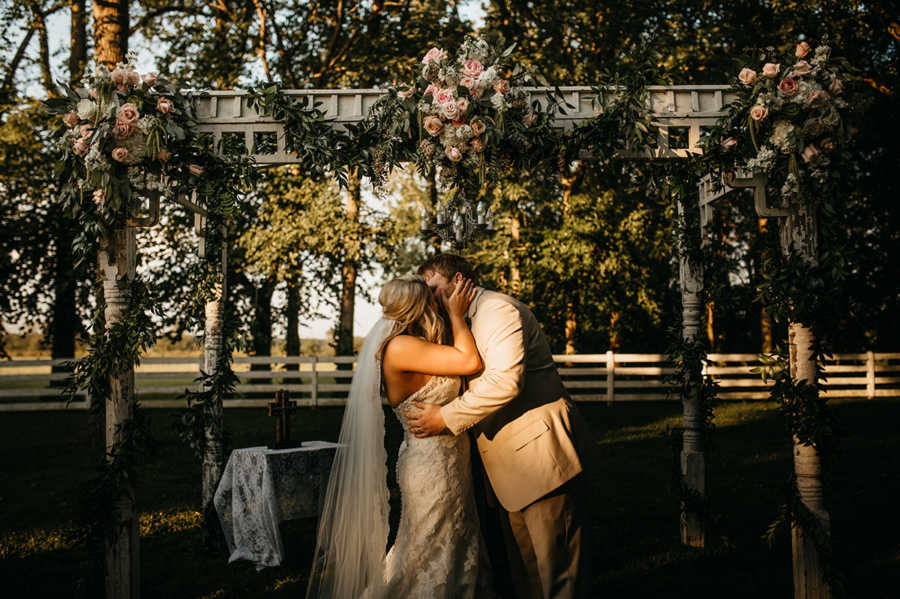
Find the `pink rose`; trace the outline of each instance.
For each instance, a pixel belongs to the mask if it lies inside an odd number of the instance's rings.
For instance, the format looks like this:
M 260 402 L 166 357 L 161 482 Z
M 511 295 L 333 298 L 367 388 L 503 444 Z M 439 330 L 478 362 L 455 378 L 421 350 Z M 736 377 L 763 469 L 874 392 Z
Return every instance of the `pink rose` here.
M 73 152 L 78 155 L 82 156 L 86 154 L 89 148 L 87 142 L 83 139 L 77 139 L 73 144 Z
M 126 103 L 120 107 L 117 113 L 117 120 L 132 125 L 136 123 L 140 117 L 140 114 L 135 104 L 131 103 Z
M 459 110 L 458 105 L 454 102 L 448 102 L 441 105 L 441 110 L 442 114 L 446 119 L 451 120 L 456 120 L 459 116 Z
M 798 43 L 796 47 L 795 52 L 796 57 L 801 58 L 805 57 L 811 50 L 810 46 L 807 42 L 803 41 Z
M 768 111 L 766 107 L 761 105 L 754 105 L 750 111 L 750 115 L 755 121 L 760 121 L 766 118 Z
M 424 93 L 425 95 L 430 94 L 431 94 L 433 98 L 435 97 L 440 88 L 439 88 L 433 84 L 429 84 Z
M 128 158 L 128 150 L 124 147 L 119 146 L 113 149 L 111 155 L 113 159 L 119 162 L 125 162 Z
M 485 130 L 485 126 L 484 122 L 479 119 L 474 119 L 470 124 L 473 131 L 474 135 L 478 136 L 482 134 Z
M 157 110 L 162 114 L 166 114 L 171 113 L 174 109 L 174 105 L 171 100 L 165 97 L 160 97 L 157 102 Z
M 414 91 L 412 88 L 400 91 L 397 93 L 398 97 L 403 98 L 401 99 L 406 99 L 412 96 Z
M 460 79 L 460 84 L 473 92 L 477 85 L 477 79 L 471 77 L 465 76 Z
M 509 81 L 505 79 L 500 79 L 495 81 L 493 85 L 494 92 L 501 94 L 505 94 L 509 93 L 510 89 Z
M 482 141 L 477 137 L 470 140 L 470 146 L 473 151 L 479 153 L 483 151 L 484 147 Z
M 792 68 L 792 75 L 804 75 L 809 74 L 811 68 L 808 62 L 804 60 L 799 60 Z
M 81 137 L 85 140 L 90 137 L 94 129 L 91 125 L 85 124 L 80 126 L 79 130 Z
M 155 86 L 158 80 L 157 74 L 152 73 L 147 73 L 143 75 L 143 81 L 147 88 Z
M 804 161 L 808 163 L 817 158 L 820 154 L 819 150 L 817 149 L 815 145 L 811 144 L 804 148 L 801 154 Z
M 482 97 L 484 89 L 475 85 L 474 87 L 470 88 L 470 92 L 472 96 L 478 99 Z
M 133 134 L 134 130 L 134 125 L 121 121 L 117 121 L 113 128 L 114 136 L 118 139 L 125 139 L 129 137 Z
M 538 122 L 538 116 L 536 112 L 530 112 L 523 116 L 523 123 L 527 127 L 532 127 Z
M 808 101 L 811 106 L 816 107 L 820 107 L 826 104 L 830 97 L 826 91 L 822 90 L 817 90 L 809 96 Z
M 98 189 L 93 192 L 92 197 L 95 204 L 99 206 L 103 204 L 105 196 L 103 189 Z
M 428 115 L 424 120 L 423 125 L 426 130 L 430 135 L 435 136 L 441 132 L 443 128 L 443 123 L 440 118 L 434 115 Z
M 476 59 L 467 59 L 463 64 L 463 73 L 465 76 L 477 79 L 481 74 L 484 70 L 484 66 L 481 62 Z
M 721 142 L 721 146 L 724 151 L 729 151 L 738 145 L 738 140 L 733 137 L 729 137 Z
M 127 83 L 133 86 L 139 85 L 141 81 L 140 75 L 135 71 L 131 70 L 126 72 Z
M 464 113 L 468 108 L 469 107 L 469 103 L 467 99 L 465 98 L 459 98 L 457 101 L 457 106 L 460 112 L 460 113 Z
M 451 146 L 446 149 L 445 154 L 447 158 L 453 162 L 459 162 L 462 158 L 462 153 L 456 146 Z
M 748 68 L 743 68 L 740 72 L 738 76 L 739 80 L 746 85 L 751 85 L 755 81 L 757 77 L 757 73 L 753 70 Z
M 449 102 L 452 102 L 454 98 L 452 92 L 446 89 L 440 89 L 434 97 L 434 101 L 439 105 L 443 105 Z
M 779 91 L 783 97 L 789 98 L 794 96 L 798 93 L 799 85 L 796 80 L 789 77 L 781 81 L 778 87 Z
M 780 71 L 780 64 L 770 63 L 766 63 L 763 67 L 763 72 L 762 70 L 764 76 L 771 79 L 776 77 Z
M 91 98 L 96 99 L 97 97 L 97 91 L 95 88 L 91 88 L 88 93 Z
M 426 54 L 423 58 L 422 61 L 423 64 L 434 63 L 438 63 L 445 59 L 447 55 L 445 51 L 436 47 L 432 47 Z
M 157 158 L 160 162 L 165 163 L 171 158 L 171 154 L 167 149 L 162 149 L 157 153 Z
M 836 95 L 841 93 L 844 87 L 842 81 L 836 78 L 831 81 L 829 87 L 829 91 Z
M 80 119 L 76 112 L 68 112 L 62 116 L 62 119 L 67 126 L 71 128 L 75 127 L 78 123 Z
M 832 138 L 825 138 L 820 141 L 820 145 L 823 150 L 827 152 L 830 152 L 834 150 L 834 143 Z
M 195 164 L 189 164 L 188 167 L 189 172 L 193 175 L 198 176 L 202 175 L 204 171 L 203 167 Z
M 123 69 L 115 68 L 111 74 L 111 79 L 114 84 L 118 85 L 122 85 L 126 83 L 128 78 L 126 73 Z

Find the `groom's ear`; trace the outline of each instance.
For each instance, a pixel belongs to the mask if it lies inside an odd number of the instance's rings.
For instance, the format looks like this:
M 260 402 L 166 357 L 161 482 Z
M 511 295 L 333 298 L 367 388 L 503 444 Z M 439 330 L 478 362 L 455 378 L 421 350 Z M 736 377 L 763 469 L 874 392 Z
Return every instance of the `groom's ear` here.
M 464 278 L 463 274 L 461 272 L 457 272 L 454 276 L 452 280 L 455 284 L 457 284 L 461 282 Z

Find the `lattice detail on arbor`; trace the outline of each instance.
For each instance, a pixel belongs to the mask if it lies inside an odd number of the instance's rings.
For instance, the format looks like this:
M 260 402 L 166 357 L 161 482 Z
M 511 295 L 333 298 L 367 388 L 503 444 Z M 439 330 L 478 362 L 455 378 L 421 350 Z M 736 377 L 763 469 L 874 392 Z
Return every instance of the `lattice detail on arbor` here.
M 673 158 L 702 153 L 698 145 L 703 129 L 714 125 L 717 119 L 725 114 L 725 106 L 735 98 L 724 85 L 649 86 L 649 110 L 657 130 L 658 147 L 653 150 L 655 157 Z M 296 156 L 285 151 L 283 125 L 273 118 L 261 115 L 248 105 L 249 92 L 237 90 L 207 92 L 197 96 L 198 131 L 211 134 L 217 143 L 223 139 L 226 146 L 245 147 L 259 164 L 271 165 L 297 163 Z M 313 89 L 309 90 L 286 90 L 282 92 L 307 106 L 312 102 L 319 104 L 326 116 L 337 127 L 362 120 L 375 102 L 386 92 L 379 89 Z M 555 115 L 555 120 L 560 127 L 568 129 L 595 116 L 601 111 L 591 87 L 568 86 L 559 88 L 567 102 L 576 108 Z M 546 88 L 527 88 L 531 96 L 546 105 Z

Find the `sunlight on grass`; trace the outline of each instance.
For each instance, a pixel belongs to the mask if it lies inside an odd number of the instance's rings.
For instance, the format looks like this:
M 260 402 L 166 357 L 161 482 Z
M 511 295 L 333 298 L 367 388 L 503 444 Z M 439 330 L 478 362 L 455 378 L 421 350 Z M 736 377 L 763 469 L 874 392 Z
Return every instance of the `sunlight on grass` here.
M 13 531 L 0 537 L 0 559 L 25 558 L 36 554 L 68 549 L 77 545 L 84 532 L 84 528 L 70 523 L 61 527 L 50 529 L 35 529 L 27 531 Z M 159 511 L 139 514 L 139 528 L 142 538 L 156 535 L 177 533 L 200 527 L 202 520 L 201 512 L 192 510 L 182 511 Z
M 276 580 L 270 589 L 275 591 L 279 590 L 283 588 L 287 588 L 292 587 L 298 584 L 303 582 L 305 578 L 296 576 L 290 576 Z

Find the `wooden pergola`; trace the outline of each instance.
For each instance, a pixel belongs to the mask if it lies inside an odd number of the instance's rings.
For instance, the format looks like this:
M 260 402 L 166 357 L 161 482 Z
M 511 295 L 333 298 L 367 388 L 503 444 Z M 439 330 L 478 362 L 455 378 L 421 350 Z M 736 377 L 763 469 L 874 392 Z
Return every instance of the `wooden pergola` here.
M 727 113 L 727 105 L 736 98 L 727 85 L 650 86 L 647 109 L 652 122 L 657 128 L 657 146 L 650 154 L 657 159 L 680 158 L 703 153 L 699 145 L 704 128 L 711 127 Z M 243 145 L 260 167 L 299 163 L 298 157 L 285 151 L 285 124 L 255 110 L 248 102 L 250 93 L 238 90 L 196 93 L 198 132 L 212 135 L 215 141 Z M 761 216 L 780 217 L 783 251 L 795 251 L 812 263 L 816 261 L 816 225 L 812 213 L 804 209 L 793 211 L 769 208 L 765 201 L 766 179 L 752 174 L 707 176 L 698 181 L 699 205 L 678 207 L 681 214 L 688 210 L 700 210 L 701 233 L 709 218 L 711 203 L 732 189 L 745 187 L 754 188 L 755 207 Z M 706 468 L 702 442 L 703 426 L 699 394 L 701 374 L 699 370 L 687 373 L 690 392 L 683 402 L 683 438 L 681 456 L 682 479 L 691 492 L 704 498 L 706 489 Z M 363 120 L 372 106 L 387 91 L 377 89 L 285 90 L 281 92 L 309 106 L 318 105 L 334 128 Z M 797 528 L 793 532 L 795 597 L 830 597 L 818 549 L 812 539 Z M 795 471 L 801 500 L 827 527 L 828 515 L 823 504 L 820 460 L 817 451 L 794 440 Z M 598 115 L 602 109 L 592 88 L 570 86 L 557 88 L 527 88 L 530 97 L 546 105 L 546 92 L 558 90 L 573 110 L 553 113 L 555 125 L 567 130 Z M 681 247 L 680 280 L 683 308 L 682 325 L 684 342 L 695 343 L 699 334 L 703 282 L 702 265 L 692 264 Z M 808 326 L 790 322 L 791 374 L 794 379 L 814 382 L 816 362 L 810 347 L 814 340 Z M 213 369 L 221 352 L 224 290 L 219 289 L 216 297 L 206 305 L 204 371 Z M 702 547 L 706 543 L 703 517 L 682 503 L 681 536 L 684 545 Z M 220 456 L 204 457 L 203 503 L 212 498 L 217 480 L 213 474 L 207 477 L 207 466 L 222 460 Z M 182 200 L 183 204 L 203 214 L 196 202 Z M 129 246 L 129 263 L 133 265 L 134 243 Z M 226 269 L 227 255 L 223 253 L 222 264 Z M 118 425 L 108 419 L 108 427 Z

